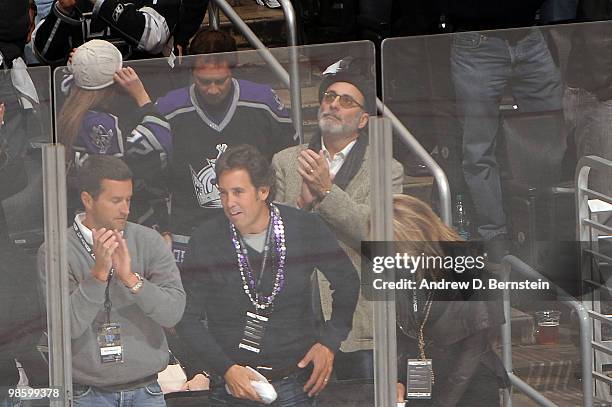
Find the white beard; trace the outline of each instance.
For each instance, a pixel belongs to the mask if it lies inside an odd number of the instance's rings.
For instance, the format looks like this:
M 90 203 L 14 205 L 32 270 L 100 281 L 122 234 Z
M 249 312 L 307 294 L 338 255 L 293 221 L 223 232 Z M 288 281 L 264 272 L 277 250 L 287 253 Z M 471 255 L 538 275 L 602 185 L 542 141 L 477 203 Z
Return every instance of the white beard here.
M 335 136 L 339 136 L 350 135 L 354 134 L 359 131 L 359 127 L 360 116 L 356 116 L 354 120 L 348 121 L 340 121 L 330 118 L 325 117 L 321 111 L 319 111 L 318 116 L 318 122 L 320 130 L 324 134 Z

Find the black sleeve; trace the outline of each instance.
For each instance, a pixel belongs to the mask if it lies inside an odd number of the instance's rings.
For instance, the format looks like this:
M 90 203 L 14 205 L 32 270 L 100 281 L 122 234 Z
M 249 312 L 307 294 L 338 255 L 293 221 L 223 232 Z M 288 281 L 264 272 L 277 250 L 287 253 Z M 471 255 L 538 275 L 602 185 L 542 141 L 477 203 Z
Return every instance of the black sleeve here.
M 317 260 L 316 266 L 325 276 L 330 283 L 330 288 L 332 292 L 332 310 L 330 319 L 325 322 L 319 342 L 335 352 L 339 349 L 341 342 L 347 337 L 352 325 L 353 315 L 356 307 L 359 294 L 360 284 L 358 274 L 351 261 L 339 244 L 335 237 L 318 215 L 311 215 L 316 238 L 313 239 L 314 255 Z
M 271 130 L 273 135 L 275 139 L 274 146 L 272 146 L 272 156 L 278 152 L 290 147 L 297 145 L 299 142 L 295 128 L 291 122 L 278 122 L 272 119 Z
M 175 31 L 174 37 L 176 45 L 180 45 L 185 48 L 188 44 L 191 38 L 194 36 L 201 26 L 205 16 L 208 4 L 208 0 L 183 0 L 178 25 Z
M 168 162 L 172 150 L 170 126 L 164 116 L 160 114 L 154 104 L 149 103 L 135 110 L 139 120 L 137 126 L 131 130 L 130 134 L 126 139 L 124 160 L 133 171 L 136 178 L 144 181 L 144 188 L 148 193 L 153 214 L 151 220 L 147 222 L 148 226 L 155 225 L 159 231 L 169 231 L 169 218 L 167 203 L 169 196 L 166 177 Z
M 82 24 L 81 18 L 75 9 L 70 15 L 63 14 L 57 7 L 57 1 L 52 7 L 51 11 L 35 31 L 34 36 L 33 46 L 35 53 L 39 59 L 48 64 L 63 64 L 67 59 L 72 48 L 77 47 L 83 43 Z
M 205 311 L 206 301 L 210 294 L 207 290 L 208 269 L 212 266 L 215 256 L 214 251 L 204 249 L 209 246 L 196 232 L 190 240 L 181 272 L 184 287 L 187 297 L 186 308 L 181 321 L 177 327 L 177 332 L 184 346 L 185 355 L 178 355 L 187 370 L 189 378 L 196 374 L 209 369 L 216 374 L 223 376 L 226 372 L 235 362 L 228 357 L 207 328 L 205 324 Z
M 45 303 L 36 265 L 36 259 L 29 255 L 21 248 L 16 246 L 8 236 L 4 229 L 0 234 L 0 304 L 0 363 L 0 386 L 13 386 L 17 384 L 18 378 L 15 357 L 28 369 L 30 360 L 40 359 L 36 347 L 46 327 Z M 44 381 L 44 371 L 40 374 L 32 367 L 28 372 L 31 385 L 36 381 Z
M 270 131 L 274 138 L 274 144 L 272 147 L 271 156 L 285 149 L 299 144 L 298 134 L 293 124 L 291 111 L 284 106 L 274 90 L 270 89 L 271 97 L 274 101 L 270 106 L 272 114 L 269 117 L 270 124 L 269 125 Z
M 461 399 L 475 372 L 480 362 L 482 355 L 490 351 L 488 341 L 487 330 L 476 332 L 476 333 L 453 345 L 457 350 L 458 357 L 455 361 L 452 373 L 449 374 L 443 387 L 444 391 L 438 391 L 435 403 L 435 407 L 449 407 L 456 406 Z
M 148 6 L 139 8 L 133 3 L 122 0 L 98 0 L 94 7 L 94 16 L 103 21 L 129 43 L 140 50 L 158 54 L 169 38 L 178 18 L 179 4 L 178 0 L 161 0 L 154 6 Z
M 18 57 L 22 56 L 23 50 L 23 44 L 19 44 L 11 43 L 0 41 L 0 52 L 2 56 L 2 64 L 6 67 L 10 69 L 12 66 L 12 61 Z

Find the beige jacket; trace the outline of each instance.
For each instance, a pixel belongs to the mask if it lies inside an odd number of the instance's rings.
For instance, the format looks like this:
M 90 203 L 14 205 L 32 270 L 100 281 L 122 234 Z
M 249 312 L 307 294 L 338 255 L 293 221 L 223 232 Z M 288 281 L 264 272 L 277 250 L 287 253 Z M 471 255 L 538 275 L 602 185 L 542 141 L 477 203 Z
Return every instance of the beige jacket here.
M 369 147 L 368 147 L 361 167 L 344 191 L 334 184 L 330 193 L 318 204 L 313 208 L 313 212 L 318 213 L 334 233 L 342 246 L 360 274 L 360 259 L 359 254 L 361 241 L 366 239 L 368 223 L 370 216 L 370 196 Z M 299 153 L 307 148 L 307 144 L 303 144 L 291 147 L 277 153 L 273 158 L 272 163 L 276 173 L 277 180 L 276 184 L 277 190 L 275 201 L 295 206 L 301 193 L 302 179 L 297 170 Z M 361 292 L 353 320 L 353 327 L 348 337 L 341 345 L 341 351 L 348 352 L 373 348 L 373 303 L 364 299 Z M 331 308 L 331 292 L 329 288 L 329 283 L 322 274 L 318 273 L 319 287 L 323 312 L 326 320 L 330 318 Z M 392 165 L 393 193 L 401 193 L 403 180 L 403 166 L 394 159 Z

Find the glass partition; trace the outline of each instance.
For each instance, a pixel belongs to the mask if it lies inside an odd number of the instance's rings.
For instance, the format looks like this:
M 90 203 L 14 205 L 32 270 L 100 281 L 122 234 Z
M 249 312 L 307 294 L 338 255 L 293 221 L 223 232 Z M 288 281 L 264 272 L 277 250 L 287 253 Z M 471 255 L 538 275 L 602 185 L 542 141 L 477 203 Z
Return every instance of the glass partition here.
M 56 125 L 59 142 L 67 148 L 68 222 L 85 221 L 98 203 L 83 193 L 82 175 L 91 170 L 86 161 L 95 156 L 113 156 L 118 170 L 126 163 L 133 176 L 130 208 L 117 208 L 120 227 L 130 249 L 130 235 L 148 235 L 150 250 L 136 246 L 137 256 L 149 256 L 162 268 L 155 273 L 146 267 L 153 260 L 139 259 L 144 292 L 154 284 L 161 290 L 150 295 L 151 307 L 122 297 L 112 301 L 111 323 L 115 317 L 126 327 L 123 363 L 139 366 L 136 380 L 165 368 L 158 355 L 169 342 L 170 364 L 182 364 L 187 383 L 165 369 L 159 380 L 169 405 L 230 397 L 224 386 L 237 391 L 226 375 L 230 368 L 250 366 L 273 383 L 280 397 L 286 398 L 281 382 L 289 377 L 300 389 L 313 376 L 312 394 L 328 386 L 320 395 L 322 405 L 338 405 L 338 400 L 373 401 L 372 304 L 359 296 L 359 249 L 367 233 L 369 211 L 368 117 L 375 114 L 375 60 L 373 43 L 365 42 L 298 47 L 303 112 L 306 140 L 300 147 L 291 119 L 290 92 L 287 79 L 289 48 L 269 49 L 279 65 L 269 66 L 258 51 L 186 56 L 175 61 L 173 68 L 163 59 L 124 62 L 125 69 L 112 82 L 101 80 L 105 65 L 82 64 L 76 52 L 71 66 L 55 70 Z M 94 359 L 90 366 L 73 365 L 74 383 L 97 380 L 88 370 L 106 372 L 102 386 L 122 386 L 120 375 Z M 90 346 L 73 332 L 73 350 Z M 112 278 L 110 295 L 127 291 Z M 179 269 L 187 303 L 183 316 L 181 302 L 186 300 L 178 284 Z M 145 340 L 134 329 L 145 325 L 150 333 Z M 142 345 L 143 359 L 134 362 L 136 345 Z M 401 182 L 401 167 L 395 166 L 396 190 Z M 337 351 L 333 366 L 318 364 L 332 356 Z M 106 317 L 100 302 L 95 322 Z M 316 356 L 318 366 L 313 374 L 311 356 Z M 214 169 L 222 163 L 221 177 Z M 222 159 L 231 150 L 234 158 Z M 139 228 L 134 222 L 157 230 Z M 86 336 L 93 328 L 83 326 Z M 134 269 L 136 256 L 130 252 Z M 331 153 L 328 162 L 323 149 Z M 86 215 L 74 215 L 86 208 Z M 272 164 L 275 174 L 266 170 Z
M 599 343 L 608 343 L 607 324 L 592 319 L 593 331 L 577 322 L 586 317 L 578 302 L 566 302 L 575 297 L 588 309 L 608 316 L 607 261 L 584 250 L 605 254 L 609 197 L 584 191 L 587 187 L 609 196 L 609 165 L 594 166 L 581 186 L 574 183 L 579 158 L 594 155 L 609 159 L 608 130 L 609 98 L 605 40 L 612 29 L 608 22 L 479 32 L 461 32 L 447 35 L 386 39 L 382 46 L 382 83 L 384 103 L 445 171 L 450 183 L 453 214 L 452 234 L 439 233 L 437 241 L 461 239 L 483 246 L 488 272 L 483 280 L 486 293 L 498 293 L 498 301 L 489 300 L 489 306 L 499 313 L 502 293 L 509 294 L 505 317 L 513 329 L 505 331 L 501 341 L 484 341 L 484 351 L 472 365 L 470 384 L 464 387 L 453 373 L 440 372 L 432 359 L 437 382 L 450 394 L 437 400 L 443 404 L 466 399 L 477 382 L 479 396 L 488 385 L 492 397 L 499 387 L 495 377 L 506 380 L 500 357 L 504 348 L 505 369 L 516 373 L 509 378 L 516 387 L 521 379 L 557 404 L 570 398 L 578 404 L 590 397 L 590 382 L 595 379 L 596 396 L 609 400 L 608 384 L 590 374 L 590 360 L 594 358 L 596 371 L 608 371 L 610 364 L 608 353 L 589 343 L 589 337 Z M 443 204 L 435 191 L 431 172 L 395 132 L 394 155 L 406 168 L 405 193 L 417 197 L 439 212 Z M 549 373 L 533 373 L 534 361 L 548 367 L 571 361 L 580 365 L 583 386 L 542 384 L 541 378 Z M 453 347 L 469 347 L 468 341 L 449 341 L 438 365 L 451 362 L 457 372 L 465 366 Z M 476 309 L 460 317 L 460 325 L 480 324 L 482 315 Z M 590 208 L 576 218 L 576 191 Z M 494 282 L 504 279 L 503 270 L 510 271 L 508 291 Z M 491 320 L 483 325 L 498 332 L 504 319 Z M 583 222 L 594 217 L 604 226 L 598 229 Z M 398 342 L 415 345 L 407 336 L 398 334 Z M 453 313 L 455 309 L 449 304 L 439 312 Z M 422 241 L 423 237 L 409 235 L 409 240 Z M 515 401 L 526 396 L 514 391 Z M 435 332 L 431 353 L 436 355 Z M 582 231 L 582 243 L 575 235 Z M 551 372 L 548 378 L 562 376 Z M 550 281 L 549 289 L 540 285 Z M 492 374 L 484 378 L 483 369 Z
M 21 400 L 26 405 L 49 405 L 49 401 L 64 398 L 63 389 L 49 387 L 49 363 L 55 363 L 49 357 L 47 334 L 47 324 L 44 286 L 40 277 L 44 277 L 44 268 L 37 267 L 37 253 L 44 239 L 44 228 L 42 145 L 53 143 L 51 127 L 50 71 L 47 67 L 27 68 L 16 59 L 12 69 L 0 71 L 0 276 L 1 304 L 2 314 L 0 326 L 0 403 L 17 403 Z
M 119 75 L 114 61 L 73 57 L 72 65 L 55 70 L 53 110 L 49 68 L 15 68 L 0 75 L 3 120 L 0 129 L 1 258 L 6 320 L 0 339 L 4 382 L 0 398 L 11 394 L 45 406 L 53 396 L 28 389 L 50 388 L 45 300 L 43 180 L 59 176 L 56 168 L 43 175 L 40 145 L 52 142 L 52 129 L 66 150 L 67 206 L 69 239 L 53 249 L 68 256 L 74 397 L 92 397 L 91 387 L 119 390 L 141 388 L 152 396 L 164 392 L 168 405 L 189 405 L 241 395 L 236 377 L 270 381 L 281 400 L 305 385 L 318 396 L 320 406 L 375 405 L 374 371 L 382 366 L 398 375 L 400 394 L 411 404 L 432 394 L 438 405 L 496 403 L 500 389 L 532 387 L 536 391 L 506 391 L 504 398 L 545 397 L 557 403 L 588 404 L 592 385 L 598 398 L 611 400 L 605 376 L 610 370 L 609 271 L 610 157 L 607 128 L 610 96 L 606 65 L 608 22 L 390 39 L 383 42 L 381 88 L 387 116 L 395 116 L 393 157 L 370 154 L 368 120 L 376 114 L 376 57 L 372 42 L 357 42 L 298 47 L 305 143 L 299 146 L 291 118 L 288 48 L 204 55 L 125 62 Z M 437 195 L 432 173 L 400 127 L 404 126 L 443 170 L 451 187 L 452 229 L 434 216 L 443 213 L 445 195 Z M 388 313 L 397 313 L 397 361 L 387 368 L 380 359 L 374 365 L 373 350 L 393 343 L 374 343 L 374 330 L 394 334 Z M 370 175 L 390 179 L 393 199 L 394 223 L 370 218 L 372 204 L 378 209 L 389 205 L 388 197 L 372 193 Z M 87 252 L 96 238 L 126 244 L 99 269 Z M 391 245 L 369 241 L 371 229 L 394 233 Z M 578 160 L 593 154 L 601 159 Z

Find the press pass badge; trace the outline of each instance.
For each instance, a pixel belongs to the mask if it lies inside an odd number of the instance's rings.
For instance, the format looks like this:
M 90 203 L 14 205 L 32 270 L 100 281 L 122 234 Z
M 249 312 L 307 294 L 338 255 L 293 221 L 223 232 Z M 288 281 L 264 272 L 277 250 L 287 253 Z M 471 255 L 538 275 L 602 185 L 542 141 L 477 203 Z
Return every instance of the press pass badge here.
M 407 368 L 406 399 L 430 399 L 432 391 L 432 363 L 431 359 L 408 359 Z
M 104 364 L 109 363 L 119 363 L 123 362 L 123 352 L 120 331 L 120 323 L 104 323 L 98 330 L 97 338 L 100 349 L 101 362 Z
M 246 312 L 246 317 L 247 315 L 243 338 L 238 347 L 251 352 L 259 354 L 261 350 L 261 343 L 265 332 L 268 319 L 267 317 L 250 312 Z

